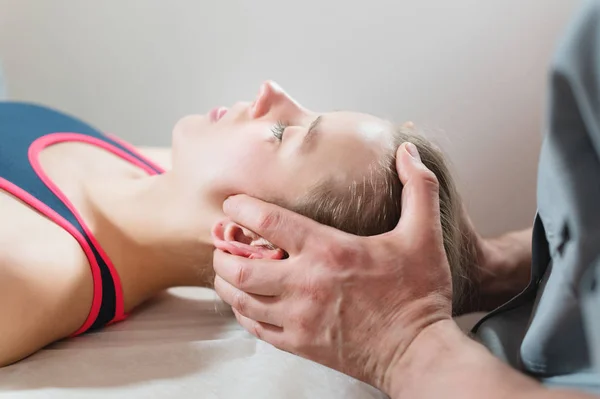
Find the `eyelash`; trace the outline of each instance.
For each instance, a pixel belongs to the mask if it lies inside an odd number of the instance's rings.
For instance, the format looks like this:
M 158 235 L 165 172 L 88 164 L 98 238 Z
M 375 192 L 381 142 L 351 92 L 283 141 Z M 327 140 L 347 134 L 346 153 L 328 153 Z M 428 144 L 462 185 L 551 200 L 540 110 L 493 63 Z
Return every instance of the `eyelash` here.
M 282 121 L 277 121 L 275 125 L 271 128 L 271 132 L 273 133 L 274 137 L 281 141 L 283 137 L 284 132 L 287 127 L 289 127 L 289 124 Z

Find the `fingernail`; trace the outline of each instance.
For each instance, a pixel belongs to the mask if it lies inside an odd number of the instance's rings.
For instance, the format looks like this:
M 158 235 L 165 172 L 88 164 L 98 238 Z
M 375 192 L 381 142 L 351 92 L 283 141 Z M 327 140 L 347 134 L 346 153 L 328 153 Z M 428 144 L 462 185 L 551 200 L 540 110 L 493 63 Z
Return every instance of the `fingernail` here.
M 413 143 L 407 142 L 405 146 L 406 151 L 408 152 L 411 157 L 420 162 L 421 160 L 419 153 L 416 146 Z

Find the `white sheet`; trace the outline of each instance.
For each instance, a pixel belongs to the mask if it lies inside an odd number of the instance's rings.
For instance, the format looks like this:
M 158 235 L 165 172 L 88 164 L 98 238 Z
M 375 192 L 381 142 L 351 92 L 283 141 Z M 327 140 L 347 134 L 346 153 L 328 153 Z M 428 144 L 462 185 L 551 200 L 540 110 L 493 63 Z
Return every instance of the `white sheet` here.
M 386 398 L 383 394 L 369 386 L 337 372 L 279 350 L 254 338 L 239 327 L 229 309 L 219 301 L 213 290 L 186 287 L 173 289 L 158 297 L 130 316 L 127 320 L 94 333 L 57 343 L 18 363 L 0 370 L 0 396 L 12 398 L 59 398 L 63 399 L 76 398 L 293 398 Z

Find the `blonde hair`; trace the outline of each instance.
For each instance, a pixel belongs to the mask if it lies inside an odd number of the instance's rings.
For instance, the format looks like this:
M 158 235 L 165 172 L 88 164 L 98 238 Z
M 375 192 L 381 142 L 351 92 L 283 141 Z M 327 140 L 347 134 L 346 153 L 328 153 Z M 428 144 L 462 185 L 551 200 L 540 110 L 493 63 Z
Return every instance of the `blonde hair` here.
M 341 188 L 330 182 L 321 184 L 316 187 L 296 205 L 287 208 L 324 224 L 355 235 L 366 236 L 378 235 L 393 230 L 400 219 L 402 185 L 397 174 L 395 154 L 398 146 L 407 141 L 415 145 L 425 166 L 435 174 L 439 183 L 439 199 L 444 248 L 451 268 L 453 291 L 453 314 L 460 314 L 467 305 L 471 282 L 470 273 L 473 269 L 475 253 L 470 242 L 463 233 L 462 206 L 460 197 L 444 156 L 433 144 L 407 127 L 402 126 L 394 130 L 392 142 L 386 155 L 372 168 L 366 173 L 361 181 L 353 181 L 349 186 Z

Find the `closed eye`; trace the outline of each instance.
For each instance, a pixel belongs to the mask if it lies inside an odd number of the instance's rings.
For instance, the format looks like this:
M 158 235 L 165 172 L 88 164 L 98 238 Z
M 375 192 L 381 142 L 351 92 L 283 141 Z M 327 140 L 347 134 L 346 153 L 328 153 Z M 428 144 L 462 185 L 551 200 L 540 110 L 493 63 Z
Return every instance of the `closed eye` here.
M 282 140 L 284 133 L 286 128 L 289 127 L 289 124 L 282 121 L 277 121 L 275 125 L 271 128 L 271 131 L 276 138 L 280 141 Z

